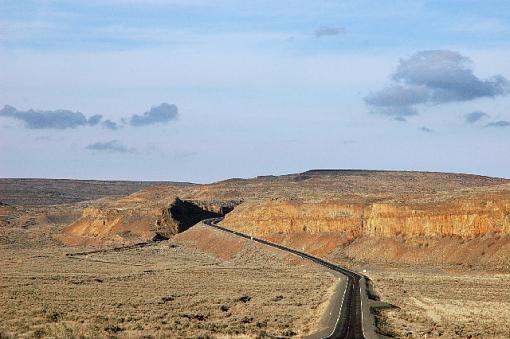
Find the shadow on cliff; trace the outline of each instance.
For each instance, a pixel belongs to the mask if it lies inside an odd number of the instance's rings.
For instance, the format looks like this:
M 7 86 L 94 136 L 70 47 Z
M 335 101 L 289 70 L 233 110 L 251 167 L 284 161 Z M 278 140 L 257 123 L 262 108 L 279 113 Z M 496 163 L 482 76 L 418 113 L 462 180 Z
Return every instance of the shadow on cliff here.
M 176 198 L 174 202 L 164 212 L 161 218 L 157 220 L 155 230 L 156 234 L 152 240 L 157 241 L 167 240 L 173 235 L 183 232 L 187 230 L 204 219 L 219 217 L 221 217 L 232 211 L 238 203 L 233 201 L 213 203 L 187 200 L 181 200 L 180 198 Z
M 169 209 L 169 211 L 173 218 L 176 222 L 178 226 L 178 233 L 185 231 L 202 220 L 210 218 L 220 217 L 227 213 L 223 212 L 219 213 L 205 209 L 194 203 L 190 201 L 180 200 L 178 197 Z

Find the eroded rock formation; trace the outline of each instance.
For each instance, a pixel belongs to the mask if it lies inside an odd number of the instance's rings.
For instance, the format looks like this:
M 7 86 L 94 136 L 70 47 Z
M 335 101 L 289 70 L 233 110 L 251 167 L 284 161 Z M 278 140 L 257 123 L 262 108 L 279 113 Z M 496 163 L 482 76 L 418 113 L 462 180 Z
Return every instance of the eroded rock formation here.
M 504 264 L 510 257 L 510 182 L 504 179 L 459 174 L 369 171 L 310 171 L 305 173 L 276 177 L 270 176 L 251 179 L 233 179 L 209 185 L 195 185 L 186 187 L 164 186 L 150 188 L 123 198 L 98 200 L 85 210 L 82 217 L 67 228 L 60 239 L 69 244 L 121 242 L 143 239 L 147 240 L 157 236 L 164 239 L 183 231 L 202 219 L 231 212 L 225 218 L 223 225 L 331 258 L 346 257 L 369 261 L 392 262 L 447 262 L 458 263 L 479 262 Z
M 232 209 L 232 202 L 210 201 L 199 201 L 183 200 L 176 196 L 180 190 L 164 188 L 152 188 L 121 199 L 101 199 L 93 206 L 85 208 L 81 217 L 67 227 L 58 239 L 70 245 L 89 245 L 115 243 L 126 243 L 138 241 L 157 240 L 167 239 L 176 234 L 186 230 L 201 220 L 222 215 Z
M 483 193 L 468 193 L 454 197 L 436 197 L 440 201 L 419 200 L 397 201 L 369 202 L 352 202 L 347 199 L 342 200 L 310 201 L 303 199 L 277 199 L 249 202 L 240 206 L 225 218 L 224 224 L 255 235 L 286 234 L 304 232 L 312 233 L 337 232 L 347 233 L 357 236 L 365 235 L 390 237 L 399 235 L 410 236 L 452 236 L 471 237 L 489 233 L 510 234 L 510 189 L 489 194 Z

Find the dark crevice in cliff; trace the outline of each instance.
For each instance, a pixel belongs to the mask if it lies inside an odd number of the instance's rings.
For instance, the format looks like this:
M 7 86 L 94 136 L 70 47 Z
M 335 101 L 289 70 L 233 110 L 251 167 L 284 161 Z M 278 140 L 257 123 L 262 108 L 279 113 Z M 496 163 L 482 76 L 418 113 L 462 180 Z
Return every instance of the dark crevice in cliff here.
M 153 241 L 161 241 L 166 240 L 178 233 L 184 232 L 197 223 L 205 219 L 212 218 L 221 217 L 232 211 L 242 201 L 201 201 L 185 200 L 177 198 L 169 207 L 163 211 L 161 217 L 157 220 L 153 229 L 156 235 L 154 236 Z
M 191 201 L 181 200 L 177 198 L 170 208 L 169 211 L 172 217 L 178 225 L 178 233 L 185 231 L 194 225 L 202 220 L 210 218 L 220 217 L 224 215 L 221 210 L 218 212 L 208 210 Z

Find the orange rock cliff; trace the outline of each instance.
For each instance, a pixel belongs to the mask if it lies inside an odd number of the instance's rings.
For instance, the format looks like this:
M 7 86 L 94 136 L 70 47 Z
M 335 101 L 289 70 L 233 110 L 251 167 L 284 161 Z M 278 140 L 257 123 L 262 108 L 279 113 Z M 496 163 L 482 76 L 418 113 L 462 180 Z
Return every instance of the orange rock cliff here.
M 156 236 L 167 238 L 184 231 L 203 218 L 226 214 L 223 225 L 251 234 L 305 249 L 317 254 L 326 256 L 341 252 L 343 256 L 372 260 L 402 260 L 408 262 L 428 260 L 462 262 L 473 256 L 482 257 L 485 262 L 496 261 L 503 264 L 510 256 L 510 184 L 508 180 L 460 174 L 371 171 L 310 171 L 305 173 L 276 177 L 260 177 L 252 179 L 233 179 L 209 185 L 199 185 L 183 188 L 168 186 L 153 187 L 120 199 L 100 199 L 84 210 L 82 217 L 66 228 L 60 239 L 69 244 L 99 244 L 151 239 Z M 492 237 L 490 241 L 478 237 Z
M 501 234 L 510 234 L 510 190 L 491 195 L 477 194 L 452 198 L 435 202 L 418 202 L 414 201 L 400 202 L 353 203 L 336 200 L 310 202 L 299 199 L 254 201 L 243 204 L 226 216 L 223 224 L 258 236 L 279 233 L 284 234 L 302 232 L 314 233 L 329 232 L 346 232 L 356 236 L 366 235 L 375 236 L 450 236 L 473 237 L 491 232 Z

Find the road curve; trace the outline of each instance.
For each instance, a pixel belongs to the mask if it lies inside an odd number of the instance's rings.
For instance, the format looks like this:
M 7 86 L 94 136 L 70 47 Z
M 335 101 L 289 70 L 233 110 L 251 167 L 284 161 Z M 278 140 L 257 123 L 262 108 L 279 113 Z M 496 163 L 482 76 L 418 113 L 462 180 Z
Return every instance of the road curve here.
M 347 277 L 347 284 L 343 298 L 339 303 L 340 307 L 335 313 L 335 327 L 330 330 L 327 334 L 319 336 L 319 338 L 369 338 L 364 334 L 363 327 L 363 320 L 362 303 L 360 287 L 360 280 L 362 276 L 354 272 L 340 266 L 330 263 L 312 255 L 278 244 L 274 243 L 226 228 L 218 225 L 223 218 L 216 218 L 206 219 L 202 221 L 205 225 L 245 238 L 292 253 L 343 275 Z

